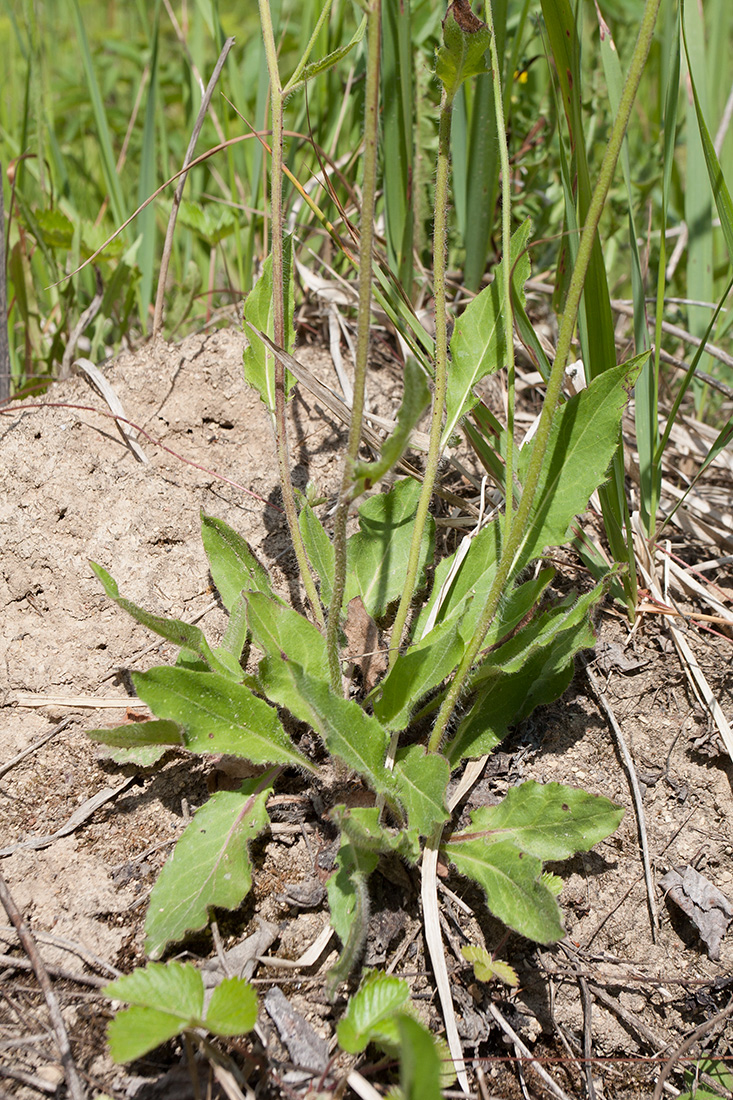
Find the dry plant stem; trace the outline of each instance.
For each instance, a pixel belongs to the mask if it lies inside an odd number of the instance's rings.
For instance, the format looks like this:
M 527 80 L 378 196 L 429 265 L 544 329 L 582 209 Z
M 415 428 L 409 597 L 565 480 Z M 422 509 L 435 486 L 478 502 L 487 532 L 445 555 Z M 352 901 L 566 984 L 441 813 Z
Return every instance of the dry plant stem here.
M 69 1093 L 73 1100 L 85 1100 L 85 1092 L 75 1065 L 67 1031 L 49 976 L 31 933 L 13 899 L 1 873 L 0 876 L 0 900 L 16 930 L 21 943 L 32 965 L 47 1004 L 67 1082 Z
M 591 258 L 593 243 L 622 144 L 651 43 L 661 0 L 646 0 L 639 34 L 598 178 L 588 209 L 586 222 L 580 238 L 577 255 L 558 335 L 557 347 L 520 504 L 511 524 L 510 532 L 499 561 L 495 578 L 473 638 L 469 644 L 438 715 L 428 746 L 428 751 L 438 751 L 449 722 L 514 569 L 514 564 L 526 534 L 542 469 L 548 448 L 552 422 L 560 399 L 564 377 L 586 276 Z
M 286 347 L 284 305 L 284 226 L 282 192 L 283 168 L 283 113 L 284 99 L 279 75 L 277 54 L 269 4 L 269 0 L 260 0 L 259 10 L 271 90 L 272 136 L 271 188 L 272 253 L 274 343 L 280 347 Z M 288 459 L 285 380 L 285 368 L 277 358 L 274 366 L 275 388 L 275 437 L 277 461 L 285 512 L 299 570 L 314 617 L 321 629 L 325 629 L 325 620 L 300 530 Z
M 711 1031 L 719 1024 L 725 1021 L 733 1012 L 733 999 L 721 1013 L 706 1021 L 693 1031 L 674 1052 L 664 1066 L 654 1091 L 653 1100 L 660 1100 L 664 1089 L 665 1082 L 674 1068 L 676 1062 L 689 1051 L 693 1045 Z
M 491 1003 L 487 1006 L 489 1012 L 499 1026 L 511 1040 L 519 1051 L 539 1076 L 549 1091 L 559 1100 L 569 1100 L 568 1096 L 547 1072 L 539 1062 L 535 1061 L 528 1049 L 496 1006 Z
M 444 87 L 441 100 L 438 155 L 435 188 L 435 206 L 433 256 L 434 269 L 433 274 L 435 309 L 435 374 L 429 444 L 422 488 L 416 513 L 404 587 L 392 631 L 390 649 L 390 666 L 396 660 L 409 610 L 416 585 L 422 540 L 438 468 L 442 422 L 447 388 L 448 337 L 447 330 L 446 292 L 447 225 L 450 167 L 450 147 L 452 104 Z
M 371 0 L 367 15 L 367 68 L 366 77 L 362 199 L 360 219 L 359 290 L 353 394 L 347 449 L 338 504 L 334 520 L 334 548 L 335 568 L 331 602 L 329 607 L 326 637 L 331 687 L 337 694 L 342 692 L 339 652 L 339 622 L 346 582 L 346 531 L 349 507 L 352 502 L 353 469 L 358 457 L 361 441 L 369 347 L 372 283 L 372 261 L 377 174 L 379 91 L 381 32 L 381 0 Z
M 656 944 L 659 925 L 654 882 L 652 874 L 642 794 L 639 785 L 633 761 L 622 732 L 613 712 L 607 701 L 595 676 L 586 659 L 581 654 L 581 659 L 585 668 L 586 675 L 598 702 L 605 712 L 622 756 L 631 788 L 639 835 L 650 920 L 652 942 Z
M 225 42 L 203 97 L 198 115 L 191 136 L 184 160 L 182 174 L 175 192 L 166 232 L 156 297 L 153 326 L 153 340 L 157 339 L 161 329 L 165 288 L 176 222 L 183 191 L 188 174 L 188 170 L 202 126 L 210 105 L 214 90 L 229 52 L 234 42 L 234 38 L 230 37 Z

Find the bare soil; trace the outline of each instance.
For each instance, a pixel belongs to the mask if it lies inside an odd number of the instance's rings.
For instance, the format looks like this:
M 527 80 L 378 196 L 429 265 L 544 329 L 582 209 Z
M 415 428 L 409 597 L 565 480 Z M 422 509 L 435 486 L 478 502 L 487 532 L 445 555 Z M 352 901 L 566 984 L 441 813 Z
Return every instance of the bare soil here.
M 282 593 L 301 605 L 279 496 L 269 415 L 241 378 L 242 335 L 225 331 L 123 355 L 104 370 L 130 418 L 168 449 L 140 437 L 148 464 L 137 462 L 108 417 L 76 407 L 105 405 L 81 377 L 54 385 L 43 400 L 58 406 L 13 411 L 0 420 L 0 605 L 2 609 L 0 753 L 0 871 L 48 966 L 89 1096 L 184 1098 L 194 1091 L 180 1048 L 172 1044 L 131 1067 L 115 1067 L 105 1050 L 104 1027 L 111 1010 L 98 985 L 143 961 L 143 920 L 150 887 L 191 813 L 230 778 L 224 768 L 171 755 L 156 769 L 137 771 L 104 760 L 86 730 L 121 723 L 137 708 L 129 673 L 175 659 L 173 647 L 157 641 L 105 597 L 88 564 L 93 559 L 111 572 L 127 597 L 157 613 L 193 619 L 215 640 L 225 625 L 199 538 L 199 510 L 221 517 L 246 537 Z M 641 866 L 638 823 L 616 738 L 582 667 L 566 695 L 519 726 L 490 760 L 463 813 L 528 778 L 569 783 L 609 796 L 627 810 L 619 831 L 588 854 L 553 869 L 562 876 L 567 940 L 545 950 L 502 931 L 471 887 L 445 869 L 444 930 L 460 1031 L 475 1095 L 507 1098 L 549 1095 L 531 1063 L 522 1061 L 489 1009 L 494 1005 L 568 1097 L 651 1097 L 662 1064 L 695 1029 L 709 1023 L 686 1056 L 731 1058 L 732 1025 L 710 1023 L 732 1000 L 733 934 L 724 935 L 715 959 L 657 882 L 670 869 L 691 866 L 733 901 L 732 766 L 687 682 L 660 618 L 646 616 L 628 644 L 628 625 L 609 604 L 598 617 L 599 649 L 589 657 L 597 682 L 628 744 L 642 789 L 659 922 L 654 929 Z M 312 788 L 293 776 L 272 801 L 273 832 L 253 846 L 255 885 L 239 912 L 217 916 L 226 951 L 259 932 L 250 968 L 264 1004 L 257 1035 L 219 1047 L 236 1068 L 246 1096 L 334 1095 L 350 1064 L 336 1058 L 320 1081 L 298 1075 L 321 1041 L 331 1054 L 342 1000 L 331 1006 L 323 987 L 335 940 L 308 971 L 254 963 L 254 955 L 297 961 L 329 923 L 323 888 L 334 861 L 336 836 L 325 815 L 334 793 L 327 775 Z M 12 929 L 0 927 L 0 1096 L 64 1095 L 63 1075 L 43 995 Z M 437 1033 L 443 1029 L 421 931 L 418 876 L 398 863 L 384 862 L 373 878 L 372 923 L 364 962 L 407 976 L 423 1018 Z M 297 486 L 313 480 L 326 498 L 336 492 L 343 428 L 303 390 L 291 404 L 291 459 Z M 733 716 L 730 637 L 689 628 L 686 635 L 726 715 Z M 519 991 L 478 984 L 459 953 L 467 941 L 484 943 L 519 971 Z M 373 403 L 384 416 L 394 413 L 399 387 L 388 363 L 375 374 Z M 303 1045 L 287 1048 L 277 987 L 285 995 Z M 335 385 L 327 355 L 304 347 L 298 354 L 323 380 Z M 216 959 L 209 932 L 184 945 L 196 959 Z M 566 585 L 588 583 L 569 554 L 558 575 Z M 392 1071 L 384 1066 L 372 1076 L 368 1059 L 359 1068 L 384 1093 Z M 77 823 L 71 816 L 102 790 L 111 797 Z M 672 547 L 690 563 L 709 552 L 687 540 Z M 715 576 L 729 603 L 733 585 L 729 564 Z M 670 1096 L 683 1088 L 681 1061 L 669 1078 Z M 202 1087 L 224 1094 L 202 1064 Z

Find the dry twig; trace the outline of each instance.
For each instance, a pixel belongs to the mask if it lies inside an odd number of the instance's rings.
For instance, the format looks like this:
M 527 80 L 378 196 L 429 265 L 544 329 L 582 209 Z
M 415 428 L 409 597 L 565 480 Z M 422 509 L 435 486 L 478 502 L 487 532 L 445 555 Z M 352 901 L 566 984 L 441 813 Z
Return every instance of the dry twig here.
M 49 976 L 32 935 L 15 903 L 3 877 L 0 872 L 0 899 L 28 957 L 31 962 L 48 1007 L 70 1095 L 73 1100 L 85 1100 L 85 1092 L 75 1064 L 66 1027 Z

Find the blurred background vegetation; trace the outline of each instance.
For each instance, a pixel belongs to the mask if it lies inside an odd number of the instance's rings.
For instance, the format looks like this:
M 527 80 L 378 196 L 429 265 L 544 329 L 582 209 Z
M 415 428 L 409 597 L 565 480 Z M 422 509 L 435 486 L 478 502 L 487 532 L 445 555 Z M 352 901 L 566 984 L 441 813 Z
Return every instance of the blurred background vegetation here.
M 68 337 L 97 296 L 98 309 L 86 324 L 78 350 L 96 362 L 150 335 L 162 245 L 174 188 L 169 186 L 114 239 L 105 243 L 142 202 L 181 168 L 205 87 L 227 36 L 235 36 L 195 153 L 240 138 L 191 170 L 184 193 L 167 283 L 164 334 L 173 339 L 206 325 L 238 323 L 238 310 L 267 252 L 266 183 L 267 153 L 249 129 L 267 130 L 267 78 L 256 2 L 165 0 L 93 3 L 88 0 L 0 0 L 0 53 L 5 63 L 0 112 L 10 369 L 14 394 L 42 387 L 59 373 Z M 611 297 L 632 300 L 632 266 L 638 262 L 644 295 L 656 294 L 659 260 L 665 265 L 665 319 L 702 334 L 711 317 L 710 307 L 723 292 L 729 268 L 688 93 L 684 55 L 680 55 L 677 0 L 664 0 L 654 45 L 627 140 L 628 180 L 619 170 L 601 228 L 603 256 Z M 601 158 L 612 117 L 609 73 L 602 63 L 599 12 L 609 27 L 624 73 L 643 6 L 642 0 L 579 0 L 573 7 L 581 53 L 581 128 L 570 134 L 548 48 L 540 0 L 494 0 L 512 162 L 516 223 L 531 215 L 534 276 L 562 287 L 568 210 L 567 167 L 582 140 L 592 178 Z M 430 296 L 431 217 L 439 90 L 431 71 L 445 6 L 435 0 L 384 0 L 381 194 L 378 211 L 382 250 L 408 298 L 417 304 Z M 287 103 L 287 163 L 328 219 L 347 237 L 345 219 L 358 220 L 364 44 L 362 40 L 334 68 L 316 77 Z M 496 260 L 499 246 L 498 163 L 490 77 L 465 87 L 456 103 L 453 130 L 454 197 L 449 261 L 458 295 L 477 291 Z M 727 180 L 733 178 L 733 141 L 726 116 L 733 77 L 733 27 L 728 0 L 691 1 L 684 14 L 698 95 Z M 299 261 L 314 272 L 353 278 L 352 269 L 292 185 L 286 195 Z M 294 69 L 322 9 L 320 0 L 282 0 L 273 4 L 283 79 Z M 311 57 L 322 57 L 352 40 L 363 15 L 355 0 L 335 0 Z M 665 90 L 682 56 L 672 143 L 664 144 Z M 721 313 L 714 339 L 725 344 L 730 314 Z M 724 381 L 733 382 L 726 364 L 701 363 Z M 101 247 L 92 265 L 76 269 Z M 319 183 L 326 171 L 330 192 Z

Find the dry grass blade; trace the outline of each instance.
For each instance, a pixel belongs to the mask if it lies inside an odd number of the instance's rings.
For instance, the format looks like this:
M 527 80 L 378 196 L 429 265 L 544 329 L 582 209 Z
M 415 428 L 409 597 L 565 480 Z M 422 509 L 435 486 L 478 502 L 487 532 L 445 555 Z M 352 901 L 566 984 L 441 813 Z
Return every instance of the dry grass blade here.
M 693 1031 L 675 1051 L 664 1066 L 654 1091 L 653 1100 L 660 1100 L 664 1090 L 665 1084 L 676 1063 L 695 1043 L 708 1034 L 716 1027 L 727 1019 L 733 1012 L 733 999 L 721 1013 L 706 1021 Z
M 720 705 L 714 695 L 689 645 L 681 632 L 672 619 L 668 617 L 667 625 L 693 691 L 705 709 L 711 716 L 722 739 L 729 756 L 733 760 L 733 731 Z M 643 532 L 640 527 L 639 517 L 636 513 L 632 519 L 636 556 L 640 571 L 654 599 L 663 606 L 667 604 L 657 581 L 654 567 Z
M 159 335 L 162 320 L 164 293 L 176 222 L 189 167 L 201 129 L 210 106 L 212 96 L 228 54 L 235 41 L 231 36 L 225 42 L 203 97 L 185 157 L 178 185 L 174 194 L 171 212 L 169 218 L 161 261 L 154 315 L 153 330 L 153 340 Z
M 496 1006 L 490 1002 L 488 1010 L 498 1025 L 511 1040 L 515 1047 L 539 1075 L 545 1085 L 557 1100 L 571 1100 L 564 1091 L 545 1070 L 540 1063 L 534 1060 L 529 1050 L 509 1024 Z
M 459 1084 L 466 1095 L 470 1094 L 463 1053 L 457 1026 L 440 927 L 437 893 L 437 862 L 440 836 L 427 843 L 423 855 L 421 873 L 421 896 L 425 939 L 430 957 L 446 1030 L 446 1037 Z
M 0 873 L 0 899 L 11 922 L 15 927 L 20 941 L 30 960 L 47 1004 L 67 1082 L 69 1093 L 73 1100 L 85 1100 L 85 1092 L 74 1061 L 68 1034 L 50 978 L 30 931 L 15 903 L 2 875 Z
M 45 735 L 34 742 L 0 767 L 0 778 L 18 764 L 38 750 L 45 744 L 69 725 L 71 721 L 71 717 L 67 717 L 60 722 L 51 730 Z
M 148 463 L 147 457 L 142 449 L 135 439 L 129 426 L 127 415 L 120 400 L 111 384 L 90 360 L 82 358 L 76 360 L 74 364 L 78 371 L 83 373 L 108 406 L 113 415 L 121 419 L 115 419 L 115 424 L 123 439 L 138 461 L 144 464 Z
M 53 833 L 38 837 L 33 837 L 10 846 L 0 849 L 0 857 L 8 856 L 25 849 L 36 850 L 47 847 L 56 840 L 73 832 L 90 817 L 100 807 L 133 784 L 136 780 L 136 775 L 124 779 L 117 787 L 104 789 L 82 803 L 64 824 Z
M 639 785 L 633 760 L 620 727 L 610 706 L 607 701 L 595 676 L 584 657 L 581 655 L 588 680 L 600 705 L 605 712 L 622 756 L 629 778 L 637 821 L 649 910 L 651 921 L 651 930 L 652 940 L 655 944 L 659 922 L 654 884 L 650 860 L 642 793 Z

